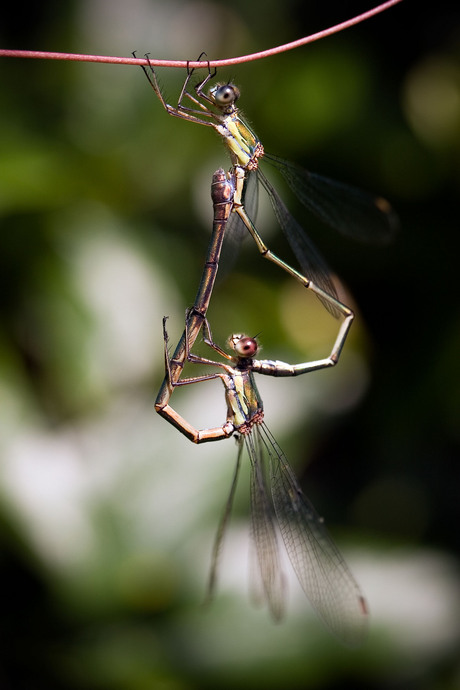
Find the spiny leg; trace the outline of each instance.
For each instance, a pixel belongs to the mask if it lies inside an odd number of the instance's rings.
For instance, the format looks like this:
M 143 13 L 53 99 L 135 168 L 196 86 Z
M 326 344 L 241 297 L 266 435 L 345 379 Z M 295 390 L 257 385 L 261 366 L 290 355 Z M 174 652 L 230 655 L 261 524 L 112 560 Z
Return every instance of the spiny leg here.
M 145 65 L 140 65 L 143 71 L 165 110 L 169 115 L 207 126 L 213 126 L 214 123 L 201 119 L 204 117 L 214 118 L 216 116 L 203 104 L 202 104 L 190 94 L 186 90 L 192 71 L 188 73 L 179 98 L 177 107 L 174 107 L 167 103 L 160 88 L 155 70 L 149 58 L 149 54 L 145 54 L 145 58 L 148 64 L 150 71 L 150 75 Z M 199 106 L 201 110 L 195 110 L 187 108 L 181 104 L 184 96 L 190 98 L 195 104 Z M 132 56 L 136 57 L 135 51 Z M 203 117 L 198 117 L 199 114 Z

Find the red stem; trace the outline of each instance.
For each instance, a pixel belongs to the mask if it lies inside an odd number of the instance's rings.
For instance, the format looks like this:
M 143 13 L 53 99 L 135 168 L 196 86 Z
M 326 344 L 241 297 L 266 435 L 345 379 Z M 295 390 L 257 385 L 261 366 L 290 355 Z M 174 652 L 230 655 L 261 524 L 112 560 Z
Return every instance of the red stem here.
M 403 0 L 388 0 L 382 4 L 349 20 L 345 21 L 334 26 L 298 40 L 260 52 L 238 57 L 221 60 L 209 61 L 210 67 L 217 67 L 233 65 L 261 59 L 308 44 L 344 30 L 378 14 L 401 2 Z M 132 65 L 145 65 L 145 59 L 91 55 L 37 51 L 15 50 L 0 50 L 0 57 L 9 57 L 43 59 L 77 61 Z M 164 60 L 149 58 L 152 65 L 159 66 L 184 68 L 188 66 L 192 68 L 203 67 L 203 62 L 190 61 Z

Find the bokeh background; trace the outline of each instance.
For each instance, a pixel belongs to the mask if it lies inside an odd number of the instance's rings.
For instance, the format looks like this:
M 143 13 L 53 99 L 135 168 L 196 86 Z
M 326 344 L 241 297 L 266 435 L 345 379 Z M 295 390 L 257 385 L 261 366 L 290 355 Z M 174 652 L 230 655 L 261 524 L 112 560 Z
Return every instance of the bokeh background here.
M 0 493 L 1 588 L 0 621 L 0 689 L 184 690 L 206 688 L 374 688 L 448 690 L 459 687 L 460 593 L 458 574 L 459 479 L 460 325 L 458 304 L 460 153 L 460 9 L 452 2 L 406 3 L 334 37 L 277 57 L 220 71 L 242 88 L 241 107 L 268 149 L 318 172 L 379 192 L 391 200 L 401 217 L 401 230 L 392 245 L 382 248 L 354 244 L 305 218 L 322 252 L 342 280 L 346 299 L 356 308 L 357 320 L 338 367 L 294 380 L 260 380 L 267 422 L 294 465 L 306 492 L 326 520 L 369 600 L 372 617 L 368 643 L 358 651 L 343 649 L 319 624 L 295 581 L 290 582 L 287 619 L 275 626 L 264 609 L 252 607 L 248 593 L 248 485 L 244 471 L 222 560 L 218 594 L 212 608 L 202 608 L 213 535 L 230 483 L 236 451 L 232 440 L 196 448 L 155 414 L 153 404 L 163 373 L 161 318 L 167 314 L 172 343 L 180 336 L 185 309 L 195 296 L 211 225 L 210 180 L 215 168 L 228 165 L 224 148 L 212 131 L 167 117 L 138 67 L 3 58 L 0 63 Z M 228 57 L 265 49 L 323 29 L 369 8 L 372 2 L 240 1 L 77 0 L 60 4 L 44 0 L 31 6 L 10 4 L 2 13 L 0 41 L 3 48 L 119 55 L 150 51 L 157 58 Z M 249 240 L 231 270 L 223 270 L 209 313 L 216 341 L 221 342 L 233 331 L 260 333 L 264 357 L 301 361 L 323 357 L 329 351 L 337 324 L 282 272 L 262 261 Z M 222 385 L 215 381 L 178 390 L 173 403 L 200 428 L 222 423 L 225 413 Z M 258 223 L 273 249 L 291 259 L 269 210 L 262 205 Z M 174 104 L 185 73 L 172 69 L 159 72 L 168 99 Z

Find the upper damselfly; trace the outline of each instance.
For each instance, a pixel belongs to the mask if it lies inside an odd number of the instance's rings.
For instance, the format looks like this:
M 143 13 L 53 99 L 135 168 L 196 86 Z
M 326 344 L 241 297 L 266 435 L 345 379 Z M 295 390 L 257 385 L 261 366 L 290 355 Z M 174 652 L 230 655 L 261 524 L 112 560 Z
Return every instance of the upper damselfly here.
M 261 183 L 269 197 L 277 219 L 305 275 L 326 292 L 338 297 L 327 265 L 302 227 L 291 214 L 275 189 L 260 168 L 261 160 L 272 164 L 281 174 L 304 206 L 322 221 L 347 236 L 371 242 L 384 243 L 391 238 L 398 225 L 396 216 L 388 202 L 384 199 L 353 187 L 310 172 L 299 166 L 265 152 L 261 142 L 242 118 L 236 103 L 240 95 L 239 89 L 232 82 L 213 85 L 206 94 L 204 88 L 216 76 L 216 70 L 212 71 L 208 68 L 208 75 L 194 87 L 195 95 L 188 91 L 189 82 L 195 70 L 189 68 L 176 108 L 165 102 L 152 64 L 146 55 L 148 66 L 143 69 L 160 101 L 168 114 L 196 123 L 213 127 L 222 138 L 230 155 L 232 166 L 230 173 L 235 189 L 233 211 L 246 228 L 256 241 L 259 250 L 266 258 L 273 259 L 273 255 L 262 240 L 254 225 L 248 200 L 250 187 L 257 188 L 257 182 Z M 275 263 L 284 267 L 288 265 L 276 257 Z M 191 107 L 184 104 L 186 98 Z

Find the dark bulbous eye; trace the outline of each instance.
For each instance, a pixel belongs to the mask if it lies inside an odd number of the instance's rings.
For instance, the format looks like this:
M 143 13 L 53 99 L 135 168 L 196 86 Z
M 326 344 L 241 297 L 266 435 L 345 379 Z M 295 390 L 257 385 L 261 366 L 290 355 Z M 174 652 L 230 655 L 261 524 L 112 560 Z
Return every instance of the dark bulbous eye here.
M 217 105 L 226 105 L 234 103 L 237 99 L 239 95 L 239 90 L 231 84 L 225 84 L 227 85 L 222 85 L 217 88 L 214 93 L 214 99 Z

